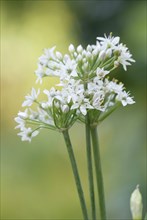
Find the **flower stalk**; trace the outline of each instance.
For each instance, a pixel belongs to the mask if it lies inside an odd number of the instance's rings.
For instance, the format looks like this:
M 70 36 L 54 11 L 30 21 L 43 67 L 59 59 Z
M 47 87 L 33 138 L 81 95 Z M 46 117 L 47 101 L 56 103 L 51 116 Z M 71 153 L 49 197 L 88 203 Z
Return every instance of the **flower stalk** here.
M 100 210 L 100 214 L 101 220 L 105 220 L 107 219 L 106 216 L 105 198 L 104 191 L 103 176 L 102 172 L 101 163 L 99 147 L 97 131 L 97 127 L 95 126 L 96 127 L 91 127 L 91 133 L 93 145 L 93 150 L 94 158 L 95 168 L 96 176 L 97 186 L 99 202 Z
M 74 175 L 74 177 L 77 189 L 80 201 L 80 203 L 84 219 L 84 220 L 88 220 L 88 214 L 86 205 L 83 191 L 81 183 L 79 174 L 76 161 L 73 150 L 69 135 L 68 130 L 66 130 L 62 132 L 63 134 L 67 149 L 71 164 L 73 173 Z
M 94 185 L 93 174 L 92 159 L 91 144 L 90 129 L 90 125 L 89 116 L 87 113 L 86 120 L 85 128 L 86 138 L 86 145 L 87 161 L 88 172 L 89 188 L 90 198 L 91 204 L 92 220 L 96 220 L 96 209 L 95 202 Z

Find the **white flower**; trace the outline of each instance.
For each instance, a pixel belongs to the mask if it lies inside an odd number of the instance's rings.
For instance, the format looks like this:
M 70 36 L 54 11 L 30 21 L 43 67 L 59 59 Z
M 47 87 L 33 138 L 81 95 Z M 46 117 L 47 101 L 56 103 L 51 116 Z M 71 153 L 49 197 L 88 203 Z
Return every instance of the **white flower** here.
M 64 63 L 60 64 L 60 70 L 59 68 L 60 75 L 60 79 L 63 80 L 63 79 L 68 80 L 72 77 L 70 76 L 74 77 L 78 76 L 77 73 L 77 69 L 76 71 L 77 65 L 75 61 L 75 60 L 70 59 L 69 55 L 68 57 L 64 58 Z
M 29 111 L 30 111 L 29 118 L 30 120 L 34 120 L 38 119 L 39 115 L 38 112 L 34 111 L 30 108 Z
M 120 55 L 117 60 L 117 62 L 118 62 L 123 65 L 124 70 L 126 71 L 127 70 L 127 66 L 132 64 L 129 62 L 135 62 L 134 58 L 133 60 L 132 58 L 132 54 L 129 53 L 131 52 L 129 52 L 127 47 L 122 44 L 121 44 L 115 49 L 119 51 L 120 51 Z
M 50 90 L 46 90 L 46 89 L 42 92 L 47 95 L 48 99 L 48 100 L 45 104 L 44 102 L 41 104 L 43 108 L 52 107 L 53 99 L 58 96 L 59 98 L 60 94 L 60 91 L 54 89 L 56 88 L 52 87 Z
M 40 83 L 42 83 L 42 79 L 45 75 L 45 73 L 42 65 L 40 64 L 38 64 L 38 68 L 35 72 L 36 76 L 38 77 L 36 81 L 37 84 L 40 80 Z
M 123 90 L 123 86 L 125 86 L 121 83 L 118 84 L 116 81 L 110 81 L 107 79 L 105 79 L 105 88 L 106 92 L 112 93 L 113 92 L 117 94 L 121 93 Z
M 103 111 L 105 110 L 105 107 L 103 105 L 105 95 L 103 91 L 98 91 L 100 92 L 94 93 L 93 97 L 93 101 L 92 104 L 94 108 L 98 110 Z
M 130 94 L 125 91 L 123 91 L 117 94 L 119 95 L 116 96 L 116 100 L 117 100 L 121 102 L 123 106 L 126 106 L 128 104 L 133 104 L 136 102 L 132 99 L 133 98 L 128 95 Z
M 56 47 L 54 45 L 54 47 L 47 49 L 44 50 L 44 54 L 39 58 L 40 65 L 41 63 L 44 67 L 45 66 L 47 65 L 49 60 L 51 59 L 55 59 L 55 56 L 54 51 Z
M 87 114 L 87 110 L 89 109 L 93 109 L 93 106 L 89 104 L 91 103 L 87 102 L 89 101 L 85 99 L 84 100 L 80 100 L 80 98 L 76 103 L 72 105 L 71 109 L 75 109 L 80 110 L 81 113 L 85 116 Z
M 15 121 L 19 124 L 15 127 L 15 129 L 20 128 L 18 129 L 23 130 L 25 126 L 25 124 L 26 124 L 24 119 L 18 116 L 19 117 L 15 117 Z
M 100 68 L 98 67 L 96 71 L 96 75 L 100 78 L 104 78 L 106 75 L 110 73 L 111 72 L 103 69 L 105 68 Z
M 24 112 L 20 112 L 19 110 L 18 116 L 23 119 L 27 119 L 28 117 L 28 110 L 27 108 Z
M 87 114 L 87 109 L 93 109 L 93 107 L 90 103 L 89 99 L 85 97 L 84 93 L 84 89 L 82 93 L 82 88 L 79 87 L 79 91 L 77 87 L 76 86 L 75 91 L 76 91 L 74 94 L 74 92 L 70 94 L 72 98 L 73 106 L 72 104 L 71 109 L 79 109 L 82 114 L 85 115 Z
M 18 136 L 21 136 L 21 140 L 23 141 L 27 141 L 31 142 L 32 137 L 34 137 L 39 134 L 39 131 L 37 130 L 34 131 L 30 128 L 24 128 L 19 134 L 18 132 Z
M 138 185 L 131 195 L 130 202 L 130 207 L 133 219 L 134 220 L 141 220 L 142 218 L 142 208 L 143 210 L 142 198 L 141 194 L 139 190 L 139 186 Z
M 104 36 L 106 37 L 97 37 L 97 40 L 101 41 L 100 42 L 101 47 L 102 45 L 103 50 L 107 49 L 108 48 L 112 48 L 118 44 L 120 40 L 120 37 L 114 37 L 110 35 L 107 37 L 105 34 Z
M 22 107 L 29 106 L 30 106 L 34 103 L 33 102 L 37 100 L 38 96 L 40 93 L 40 89 L 38 89 L 37 93 L 36 90 L 33 88 L 32 88 L 30 96 L 29 93 L 26 97 L 25 95 L 26 100 L 23 102 Z

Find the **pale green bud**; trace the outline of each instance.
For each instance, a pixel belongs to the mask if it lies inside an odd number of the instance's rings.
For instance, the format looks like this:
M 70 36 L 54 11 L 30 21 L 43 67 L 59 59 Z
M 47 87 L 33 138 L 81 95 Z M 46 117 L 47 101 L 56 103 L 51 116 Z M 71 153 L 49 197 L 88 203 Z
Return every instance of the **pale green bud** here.
M 92 46 L 90 45 L 87 46 L 87 51 L 92 52 Z
M 92 54 L 88 51 L 86 55 L 86 58 L 89 59 L 91 58 Z
M 62 108 L 62 112 L 65 113 L 69 112 L 69 106 L 68 105 L 64 105 L 60 108 Z
M 142 211 L 143 207 L 142 200 L 142 196 L 139 190 L 139 186 L 138 184 L 136 188 L 131 195 L 130 202 L 130 207 L 132 215 L 133 220 L 141 220 L 142 218 Z
M 69 47 L 69 51 L 70 53 L 74 53 L 75 51 L 75 49 L 72 43 L 71 45 L 70 43 Z
M 63 57 L 61 53 L 57 51 L 56 53 L 56 57 L 60 60 L 62 60 Z
M 96 48 L 92 51 L 93 56 L 97 56 L 99 52 L 99 50 L 100 49 Z
M 82 53 L 83 49 L 83 48 L 80 44 L 77 48 L 77 52 L 80 53 Z
M 105 51 L 103 50 L 101 51 L 100 51 L 99 55 L 99 59 L 102 60 L 104 60 L 106 55 Z

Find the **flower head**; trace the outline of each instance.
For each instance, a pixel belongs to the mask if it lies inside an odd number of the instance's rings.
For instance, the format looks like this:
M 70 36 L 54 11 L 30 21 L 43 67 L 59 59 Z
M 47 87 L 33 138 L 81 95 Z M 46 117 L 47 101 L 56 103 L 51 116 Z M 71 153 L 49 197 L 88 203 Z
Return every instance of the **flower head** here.
M 134 62 L 130 53 L 127 47 L 121 43 L 119 36 L 115 37 L 111 34 L 108 36 L 98 37 L 95 45 L 89 45 L 85 48 L 81 45 L 76 47 L 71 44 L 68 49 L 70 53 L 64 55 L 58 51 L 56 51 L 56 46 L 49 49 L 45 49 L 43 55 L 40 56 L 38 60 L 38 68 L 35 72 L 37 78 L 37 82 L 42 82 L 43 77 L 50 77 L 55 76 L 59 78 L 58 89 L 53 88 L 47 88 L 43 90 L 43 94 L 46 98 L 41 101 L 38 101 L 38 97 L 40 93 L 40 90 L 36 91 L 33 87 L 31 93 L 25 96 L 25 100 L 22 105 L 22 107 L 30 107 L 23 112 L 19 112 L 15 120 L 18 124 L 15 128 L 19 128 L 21 132 L 19 134 L 22 138 L 22 140 L 30 140 L 39 133 L 39 130 L 43 128 L 48 128 L 54 130 L 62 131 L 71 127 L 77 119 L 85 122 L 85 117 L 89 111 L 90 115 L 90 120 L 95 123 L 99 123 L 99 118 L 102 118 L 101 114 L 107 114 L 112 111 L 111 108 L 116 108 L 118 102 L 124 106 L 135 103 L 133 99 L 125 89 L 123 84 L 114 79 L 111 80 L 109 76 L 114 69 L 118 68 L 119 64 L 123 66 L 124 70 L 127 70 L 127 66 Z M 36 104 L 36 109 L 30 109 L 33 103 Z

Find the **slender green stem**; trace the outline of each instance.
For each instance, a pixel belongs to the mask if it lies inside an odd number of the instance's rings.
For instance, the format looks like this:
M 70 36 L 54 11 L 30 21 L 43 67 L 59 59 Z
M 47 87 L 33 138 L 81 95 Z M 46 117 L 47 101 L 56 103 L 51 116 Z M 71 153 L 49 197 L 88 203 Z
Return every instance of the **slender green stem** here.
M 101 220 L 106 220 L 106 215 L 105 200 L 104 191 L 103 178 L 101 166 L 100 154 L 99 149 L 98 138 L 97 131 L 97 127 L 91 127 L 91 133 L 93 145 L 94 161 L 95 163 L 96 177 L 98 192 L 99 202 L 100 208 L 100 212 Z
M 90 121 L 89 114 L 87 111 L 87 114 L 85 118 L 85 127 L 86 141 L 86 145 L 87 161 L 88 173 L 89 189 L 90 196 L 91 208 L 92 216 L 92 220 L 96 220 L 96 214 L 95 199 L 94 188 L 93 173 L 92 160 L 91 147 L 91 143 L 90 126 Z M 84 88 L 86 92 L 87 89 L 87 83 L 84 83 Z
M 88 220 L 88 216 L 85 200 L 83 191 L 81 183 L 79 174 L 77 166 L 76 161 L 73 150 L 69 135 L 68 130 L 66 130 L 62 132 L 64 137 L 65 142 L 67 147 L 68 152 L 71 164 L 73 173 L 74 175 L 75 180 L 78 193 L 80 201 L 81 206 L 84 219 L 84 220 Z
M 89 186 L 90 198 L 91 203 L 92 219 L 95 220 L 96 220 L 96 213 L 95 200 L 94 189 L 93 172 L 92 161 L 91 146 L 90 129 L 89 116 L 87 112 L 86 119 L 85 129 L 86 137 L 86 145 L 87 157 L 88 173 Z

